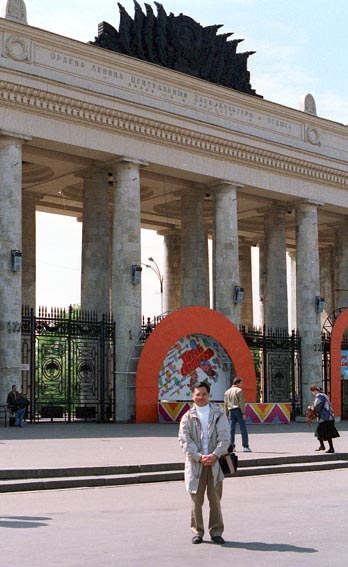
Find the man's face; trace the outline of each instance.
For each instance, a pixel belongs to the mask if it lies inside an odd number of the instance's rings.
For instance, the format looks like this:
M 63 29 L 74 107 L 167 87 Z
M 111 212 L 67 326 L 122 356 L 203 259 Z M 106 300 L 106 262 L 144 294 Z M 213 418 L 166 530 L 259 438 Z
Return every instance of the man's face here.
M 209 402 L 209 394 L 206 388 L 204 387 L 198 387 L 200 388 L 195 388 L 192 394 L 192 399 L 195 404 L 200 407 L 202 407 L 206 406 Z

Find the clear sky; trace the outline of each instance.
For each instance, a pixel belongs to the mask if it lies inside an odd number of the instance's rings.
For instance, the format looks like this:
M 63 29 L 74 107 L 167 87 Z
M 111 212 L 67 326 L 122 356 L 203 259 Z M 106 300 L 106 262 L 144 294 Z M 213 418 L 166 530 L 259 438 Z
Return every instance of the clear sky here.
M 281 0 L 193 0 L 189 2 L 181 0 L 167 0 L 162 2 L 167 13 L 188 15 L 203 25 L 225 24 L 219 33 L 234 32 L 234 38 L 246 40 L 239 45 L 239 51 L 257 51 L 248 61 L 252 87 L 267 100 L 297 109 L 301 98 L 309 92 L 314 96 L 319 116 L 348 125 L 348 76 L 347 69 L 348 41 L 347 25 L 348 19 L 348 0 L 292 0 L 288 2 Z M 42 215 L 38 215 L 39 242 L 45 225 L 45 242 L 38 245 L 38 302 L 58 305 L 79 302 L 80 228 L 74 219 L 66 219 L 63 230 L 59 231 L 55 222 L 47 222 L 43 225 Z M 80 0 L 53 2 L 49 0 L 26 0 L 28 24 L 84 42 L 92 41 L 97 34 L 98 23 L 104 20 L 118 28 L 119 12 L 116 0 Z M 160 313 L 159 283 L 154 273 L 144 269 L 143 310 L 145 314 Z M 147 230 L 143 235 L 143 261 L 147 262 L 147 256 L 153 256 L 162 268 L 161 244 L 155 234 L 148 234 Z M 134 5 L 132 0 L 120 0 L 130 15 L 134 16 Z M 54 255 L 49 252 L 50 234 L 55 248 Z M 56 264 L 67 277 L 62 278 L 54 267 Z M 139 2 L 144 11 L 144 2 Z M 156 11 L 155 4 L 149 1 Z

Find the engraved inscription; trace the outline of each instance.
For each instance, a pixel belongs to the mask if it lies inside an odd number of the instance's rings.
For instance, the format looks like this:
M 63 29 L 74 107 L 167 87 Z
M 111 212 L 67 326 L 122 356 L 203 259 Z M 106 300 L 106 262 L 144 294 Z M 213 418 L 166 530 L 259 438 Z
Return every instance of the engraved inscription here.
M 128 86 L 141 92 L 144 92 L 152 94 L 156 94 L 159 96 L 173 100 L 186 101 L 188 97 L 188 93 L 186 91 L 168 86 L 163 83 L 160 83 L 132 75 L 128 84 Z
M 198 112 L 204 116 L 204 120 L 215 122 L 217 117 L 232 124 L 237 122 L 251 125 L 251 126 L 301 139 L 303 135 L 303 131 L 300 125 L 295 122 L 291 122 L 241 105 L 227 102 L 218 98 L 207 97 L 199 94 L 193 90 L 186 89 L 154 79 L 145 75 L 131 73 L 112 66 L 99 65 L 92 60 L 84 59 L 57 51 L 48 51 L 44 49 L 36 50 L 37 58 L 37 64 L 49 65 L 56 70 L 61 69 L 75 76 L 79 76 L 84 80 L 96 80 L 112 86 L 117 86 L 118 90 L 117 96 L 122 99 L 122 88 L 124 92 L 124 98 L 128 101 L 130 92 L 142 94 L 142 104 L 153 106 L 153 99 L 164 100 L 172 104 L 184 105 L 186 109 Z M 175 106 L 171 106 L 170 110 L 175 113 Z M 96 85 L 95 92 L 99 91 Z
M 85 63 L 81 60 L 77 59 L 73 57 L 62 55 L 58 53 L 52 52 L 51 55 L 51 60 L 58 62 L 59 62 L 64 65 L 66 65 L 70 67 L 78 67 L 83 68 L 85 67 Z

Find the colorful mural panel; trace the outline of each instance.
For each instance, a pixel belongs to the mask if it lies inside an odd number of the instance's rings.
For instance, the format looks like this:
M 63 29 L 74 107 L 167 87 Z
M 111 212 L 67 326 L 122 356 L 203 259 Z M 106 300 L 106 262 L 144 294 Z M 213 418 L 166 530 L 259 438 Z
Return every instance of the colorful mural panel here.
M 253 404 L 246 404 L 246 423 L 260 423 L 265 424 L 270 423 L 274 424 L 281 423 L 290 423 L 291 405 L 287 403 L 255 403 Z
M 348 351 L 346 350 L 341 350 L 341 380 L 348 380 Z
M 183 401 L 191 399 L 191 389 L 196 382 L 207 381 L 211 386 L 210 400 L 223 400 L 224 393 L 230 384 L 231 364 L 225 352 L 219 343 L 210 337 L 203 335 L 187 335 L 176 342 L 170 349 L 161 367 L 159 378 L 159 399 L 167 401 Z
M 290 422 L 291 410 L 291 405 L 288 403 L 247 403 L 246 406 L 247 423 L 260 424 L 286 424 Z M 159 422 L 164 423 L 179 423 L 182 417 L 191 406 L 191 402 L 169 402 L 159 401 L 158 406 Z

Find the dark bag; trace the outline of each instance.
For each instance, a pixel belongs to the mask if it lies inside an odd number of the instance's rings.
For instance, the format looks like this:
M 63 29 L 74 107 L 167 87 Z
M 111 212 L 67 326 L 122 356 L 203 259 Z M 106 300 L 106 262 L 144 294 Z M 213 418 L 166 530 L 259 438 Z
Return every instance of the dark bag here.
M 238 456 L 233 452 L 233 448 L 230 446 L 227 453 L 219 458 L 219 461 L 221 469 L 225 476 L 232 475 L 236 473 L 238 466 Z
M 9 419 L 9 426 L 15 426 L 15 421 L 16 421 L 14 416 L 10 416 Z

